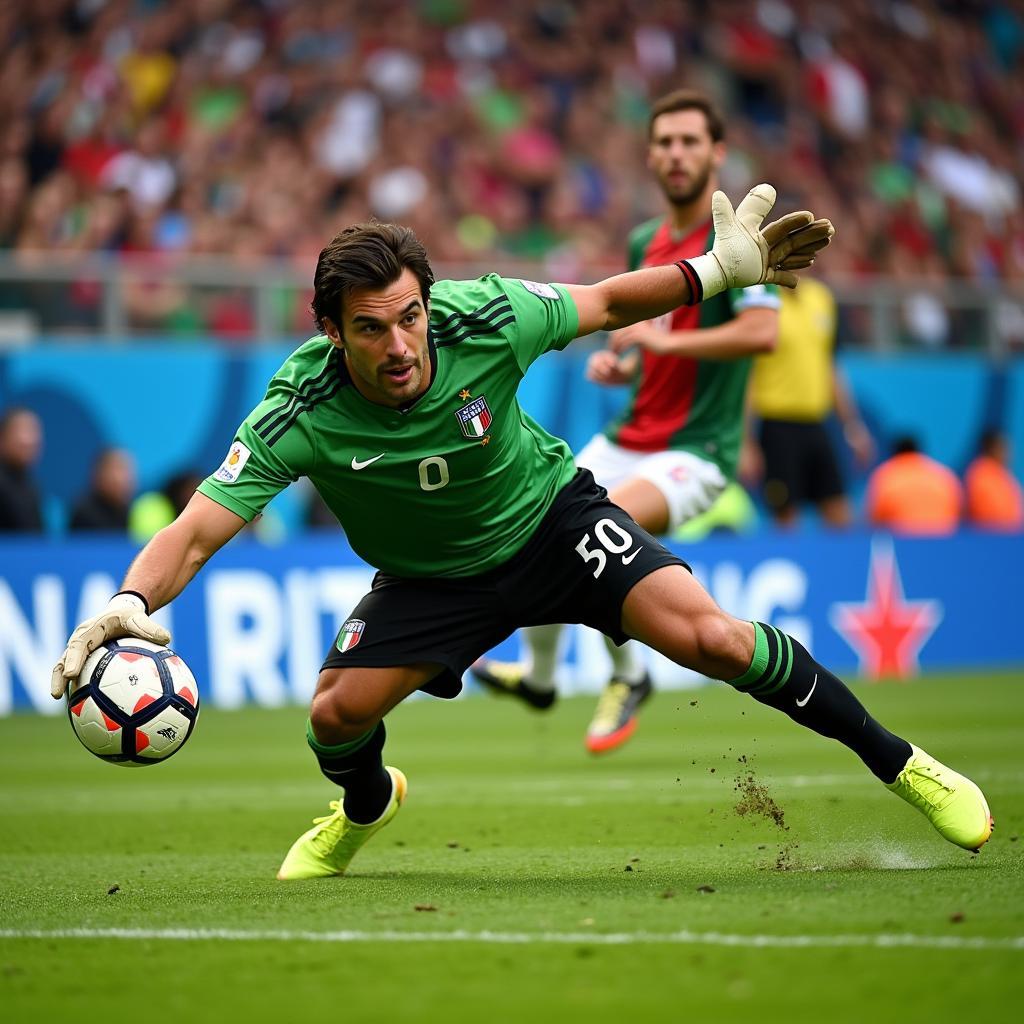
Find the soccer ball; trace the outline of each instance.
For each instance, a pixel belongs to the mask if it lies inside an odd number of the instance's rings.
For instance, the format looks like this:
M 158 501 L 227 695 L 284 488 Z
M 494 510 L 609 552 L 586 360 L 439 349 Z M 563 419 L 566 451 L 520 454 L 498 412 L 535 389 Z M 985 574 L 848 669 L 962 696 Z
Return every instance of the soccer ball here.
M 199 711 L 198 689 L 194 676 L 181 657 L 171 650 L 144 640 L 130 637 L 117 641 L 108 641 L 89 656 L 81 672 L 68 688 L 68 716 L 75 734 L 86 748 L 101 759 L 126 766 L 149 765 L 165 760 L 180 749 L 192 733 Z

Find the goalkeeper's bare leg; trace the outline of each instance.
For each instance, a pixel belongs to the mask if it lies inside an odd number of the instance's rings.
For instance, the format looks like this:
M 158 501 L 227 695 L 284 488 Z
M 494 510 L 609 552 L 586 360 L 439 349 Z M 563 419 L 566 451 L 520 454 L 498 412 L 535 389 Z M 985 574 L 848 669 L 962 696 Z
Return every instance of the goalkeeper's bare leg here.
M 681 665 L 725 681 L 760 702 L 780 710 L 802 726 L 847 745 L 882 783 L 925 815 L 944 838 L 966 849 L 977 850 L 988 840 L 993 825 L 985 798 L 978 787 L 876 722 L 846 686 L 818 662 L 796 640 L 769 625 L 735 619 L 722 611 L 691 574 L 680 565 L 657 569 L 634 586 L 625 599 L 622 614 L 623 630 Z
M 280 880 L 291 880 L 344 874 L 355 854 L 373 835 L 392 820 L 405 798 L 408 783 L 400 769 L 384 766 L 382 754 L 385 739 L 384 714 L 439 673 L 440 666 L 421 664 L 388 668 L 363 667 L 327 668 L 321 672 L 307 727 L 307 739 L 325 777 L 344 790 L 344 799 L 330 801 L 330 813 L 314 820 L 313 826 L 294 842 L 277 873 Z

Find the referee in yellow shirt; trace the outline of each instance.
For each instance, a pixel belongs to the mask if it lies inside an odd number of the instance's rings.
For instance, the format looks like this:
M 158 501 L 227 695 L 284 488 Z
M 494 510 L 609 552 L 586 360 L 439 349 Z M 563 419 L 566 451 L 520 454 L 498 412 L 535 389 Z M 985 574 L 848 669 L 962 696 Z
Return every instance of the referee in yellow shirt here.
M 874 445 L 833 357 L 838 315 L 834 298 L 823 282 L 805 276 L 796 290 L 782 289 L 777 346 L 772 353 L 755 358 L 750 387 L 750 408 L 759 422 L 759 446 L 749 437 L 742 475 L 747 479 L 763 478 L 763 497 L 775 521 L 784 527 L 796 524 L 802 505 L 813 504 L 826 525 L 846 528 L 853 520 L 852 506 L 845 493 L 838 462 L 825 422 L 834 409 L 843 427 L 844 436 L 860 465 L 867 466 L 873 457 Z

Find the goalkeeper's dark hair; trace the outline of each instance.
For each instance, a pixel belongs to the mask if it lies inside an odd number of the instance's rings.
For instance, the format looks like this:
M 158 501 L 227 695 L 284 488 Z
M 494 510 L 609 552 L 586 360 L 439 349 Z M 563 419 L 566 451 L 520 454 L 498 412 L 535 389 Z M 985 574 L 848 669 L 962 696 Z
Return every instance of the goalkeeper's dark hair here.
M 428 306 L 430 289 L 434 278 L 425 247 L 412 230 L 400 225 L 372 221 L 350 226 L 337 235 L 320 253 L 314 276 L 314 296 L 310 307 L 319 330 L 325 331 L 324 318 L 329 317 L 341 328 L 343 295 L 354 288 L 381 289 L 395 283 L 407 267 L 419 281 L 424 308 Z
M 663 96 L 654 102 L 651 108 L 648 126 L 648 137 L 652 140 L 655 120 L 661 115 L 686 110 L 698 110 L 704 114 L 709 134 L 714 142 L 721 142 L 725 136 L 725 123 L 721 113 L 712 101 L 704 94 L 692 89 L 678 89 Z

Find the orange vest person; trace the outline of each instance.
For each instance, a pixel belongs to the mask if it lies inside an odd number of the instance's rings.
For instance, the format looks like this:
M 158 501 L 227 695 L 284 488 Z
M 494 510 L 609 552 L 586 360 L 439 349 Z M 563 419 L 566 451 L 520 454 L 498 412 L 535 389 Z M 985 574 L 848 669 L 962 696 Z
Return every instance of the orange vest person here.
M 1021 486 L 1008 467 L 1009 451 L 1005 437 L 992 428 L 984 432 L 980 441 L 978 454 L 968 467 L 965 476 L 967 519 L 971 524 L 986 529 L 1014 532 L 1024 530 L 1024 497 Z
M 866 512 L 869 523 L 901 533 L 919 535 L 947 535 L 955 532 L 960 520 L 963 503 L 963 492 L 957 476 L 947 467 L 923 454 L 914 439 L 904 438 L 897 442 L 893 456 L 875 469 L 868 482 Z

